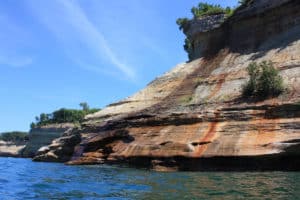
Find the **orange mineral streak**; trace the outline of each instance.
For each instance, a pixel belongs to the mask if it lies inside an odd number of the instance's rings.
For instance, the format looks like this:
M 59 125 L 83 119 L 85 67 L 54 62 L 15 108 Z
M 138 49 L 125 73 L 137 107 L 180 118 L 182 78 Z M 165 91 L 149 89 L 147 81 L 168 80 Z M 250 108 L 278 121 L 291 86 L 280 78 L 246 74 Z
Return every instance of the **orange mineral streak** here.
M 228 75 L 229 74 L 222 74 L 219 76 L 219 80 L 217 82 L 215 87 L 212 91 L 208 97 L 208 99 L 210 99 L 216 95 L 220 90 L 222 86 L 225 81 L 225 80 Z
M 211 143 L 216 136 L 216 132 L 218 127 L 219 122 L 215 121 L 210 123 L 209 122 L 209 126 L 204 136 L 200 141 L 199 143 L 201 144 L 196 151 L 196 157 L 201 157 L 203 154 L 207 149 L 209 145 L 209 143 Z M 217 112 L 215 117 L 217 120 L 220 114 Z
M 190 152 L 186 152 L 187 144 L 197 139 L 195 134 L 199 129 L 202 123 L 195 123 L 197 124 L 174 126 L 176 125 L 165 126 L 149 127 L 137 128 L 133 128 L 129 129 L 130 134 L 136 139 L 132 143 L 128 144 L 123 144 L 124 148 L 125 147 L 123 151 L 118 150 L 118 152 L 122 152 L 121 155 L 125 157 L 128 156 L 146 156 L 169 157 L 181 155 L 184 156 Z M 144 139 L 147 138 L 147 140 Z
M 276 137 L 278 133 L 276 131 L 277 124 L 279 124 L 281 120 L 277 118 L 275 119 L 257 118 L 252 120 L 248 123 L 255 126 L 255 130 L 251 131 L 247 134 L 249 136 L 247 140 L 243 142 L 246 144 L 244 145 L 249 147 L 253 146 L 256 148 L 252 148 L 254 152 L 251 153 L 253 153 L 261 151 L 261 146 L 266 145 L 268 144 L 276 141 Z M 272 99 L 270 103 L 271 106 L 275 106 L 278 102 L 276 99 Z M 254 110 L 252 112 L 254 116 L 260 111 Z M 268 153 L 269 149 L 265 148 L 266 153 Z M 252 137 L 252 139 L 248 139 Z

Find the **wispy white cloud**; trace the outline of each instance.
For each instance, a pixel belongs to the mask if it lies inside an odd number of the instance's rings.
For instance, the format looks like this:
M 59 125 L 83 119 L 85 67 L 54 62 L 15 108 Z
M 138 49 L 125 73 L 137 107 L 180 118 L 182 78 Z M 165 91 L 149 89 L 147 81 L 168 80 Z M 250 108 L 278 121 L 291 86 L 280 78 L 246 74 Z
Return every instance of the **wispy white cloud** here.
M 63 45 L 63 47 L 71 59 L 81 66 L 89 70 L 100 72 L 103 71 L 107 71 L 105 66 L 97 66 L 99 62 L 99 58 L 108 62 L 114 66 L 119 70 L 129 79 L 134 80 L 136 76 L 134 69 L 123 62 L 119 58 L 110 46 L 100 29 L 89 19 L 85 12 L 75 0 L 53 0 L 45 2 L 46 1 L 35 1 L 30 1 L 30 6 L 34 12 L 45 26 L 56 36 Z
M 88 14 L 95 23 L 96 24 L 100 24 L 105 27 L 105 31 L 106 37 L 113 45 L 118 47 L 116 50 L 126 61 L 134 66 L 139 66 L 135 69 L 140 72 L 139 77 L 145 76 L 145 71 L 158 66 L 152 64 L 156 62 L 163 65 L 171 60 L 170 51 L 165 45 L 165 41 L 167 41 L 168 37 L 163 38 L 162 35 L 167 35 L 164 19 L 158 11 L 158 6 L 161 3 L 157 0 L 149 1 L 139 0 L 117 1 L 110 1 L 108 4 L 98 0 L 89 0 L 87 4 L 82 1 L 78 1 L 81 3 L 82 7 L 88 10 Z

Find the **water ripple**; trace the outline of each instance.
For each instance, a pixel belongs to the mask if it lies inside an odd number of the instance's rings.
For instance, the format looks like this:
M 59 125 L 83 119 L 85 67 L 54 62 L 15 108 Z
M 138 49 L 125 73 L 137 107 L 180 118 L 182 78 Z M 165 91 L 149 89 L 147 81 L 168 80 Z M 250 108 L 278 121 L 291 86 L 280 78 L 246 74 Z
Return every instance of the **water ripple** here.
M 230 173 L 213 172 L 207 173 L 202 172 L 196 173 L 161 173 L 149 171 L 123 168 L 108 166 L 66 166 L 61 164 L 45 163 L 35 163 L 25 159 L 0 158 L 0 194 L 1 200 L 37 199 L 39 200 L 48 199 L 88 199 L 181 199 L 222 199 L 226 200 L 239 199 L 297 199 L 300 195 L 300 173 L 294 172 L 262 172 L 252 173 L 248 172 Z

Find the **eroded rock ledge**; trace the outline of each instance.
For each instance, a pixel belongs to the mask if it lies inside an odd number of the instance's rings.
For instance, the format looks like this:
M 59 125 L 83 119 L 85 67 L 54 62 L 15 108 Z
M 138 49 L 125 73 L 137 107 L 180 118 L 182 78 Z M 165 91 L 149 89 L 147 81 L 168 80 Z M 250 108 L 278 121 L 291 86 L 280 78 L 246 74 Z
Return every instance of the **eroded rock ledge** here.
M 21 157 L 21 153 L 26 144 L 26 142 L 9 142 L 1 141 L 0 139 L 0 157 Z
M 36 154 L 38 150 L 42 147 L 49 145 L 53 140 L 58 138 L 62 136 L 64 132 L 72 130 L 75 127 L 74 124 L 69 123 L 65 123 L 63 124 L 53 124 L 45 126 L 32 129 L 29 134 L 29 140 L 24 149 L 20 152 L 20 156 L 25 157 L 33 158 Z
M 158 170 L 300 170 L 300 19 L 300 2 L 293 0 L 278 1 L 268 0 L 257 0 L 249 7 L 242 8 L 225 23 L 211 30 L 193 34 L 195 61 L 178 65 L 174 69 L 151 82 L 147 87 L 136 94 L 120 102 L 111 105 L 95 114 L 88 116 L 80 129 L 74 129 L 70 135 L 80 133 L 80 143 L 72 143 L 73 154 L 68 153 L 68 159 L 61 159 L 59 155 L 54 161 L 64 161 L 69 160 L 68 164 L 126 164 Z M 285 85 L 288 90 L 276 98 L 258 101 L 241 99 L 241 88 L 248 78 L 246 68 L 252 62 L 260 62 L 264 60 L 270 60 L 274 62 L 275 67 L 279 69 Z M 49 148 L 47 152 L 41 152 L 40 156 L 47 159 L 45 155 L 60 149 L 64 149 L 64 145 L 54 146 L 65 142 L 55 142 Z M 66 141 L 62 137 L 59 141 Z

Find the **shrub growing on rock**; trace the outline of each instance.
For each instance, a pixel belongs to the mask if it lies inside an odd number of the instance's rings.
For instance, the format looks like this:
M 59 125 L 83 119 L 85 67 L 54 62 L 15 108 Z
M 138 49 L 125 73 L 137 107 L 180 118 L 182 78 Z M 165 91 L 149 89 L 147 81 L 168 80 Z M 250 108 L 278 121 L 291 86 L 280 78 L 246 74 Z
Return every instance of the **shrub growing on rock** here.
M 193 14 L 194 18 L 198 18 L 204 16 L 218 14 L 224 14 L 229 15 L 231 14 L 233 10 L 229 7 L 224 8 L 219 5 L 210 4 L 206 3 L 199 3 L 197 7 L 193 7 L 191 10 L 192 14 Z
M 283 92 L 284 91 L 283 80 L 281 76 L 280 77 L 279 72 L 278 70 L 274 68 L 273 63 L 271 62 L 263 61 L 265 62 L 257 63 L 251 63 L 247 68 L 248 73 L 250 77 L 249 81 L 244 85 L 243 84 L 242 92 L 244 97 L 251 97 L 264 98 L 272 96 L 277 96 Z
M 188 18 L 178 18 L 176 21 L 176 23 L 179 27 L 180 30 L 185 30 L 187 28 L 189 20 Z
M 206 16 L 220 14 L 224 14 L 228 17 L 232 15 L 234 11 L 235 10 L 229 7 L 223 8 L 222 6 L 218 5 L 210 4 L 201 2 L 196 6 L 191 9 L 192 15 L 193 13 L 193 18 L 195 19 Z M 176 21 L 177 25 L 178 25 L 180 30 L 184 30 L 182 31 L 185 32 L 189 29 L 190 22 L 189 24 L 190 19 L 186 18 L 178 18 Z M 187 38 L 185 41 L 184 48 L 187 53 L 188 53 L 189 59 L 190 61 L 192 56 L 190 40 Z

